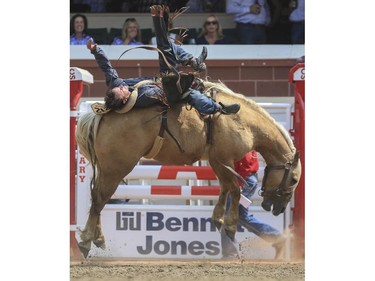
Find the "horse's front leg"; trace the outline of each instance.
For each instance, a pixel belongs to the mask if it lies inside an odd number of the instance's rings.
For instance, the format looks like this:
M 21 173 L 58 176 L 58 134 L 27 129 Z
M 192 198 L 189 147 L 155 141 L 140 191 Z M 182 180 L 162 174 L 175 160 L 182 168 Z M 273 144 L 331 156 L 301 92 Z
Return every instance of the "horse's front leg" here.
M 221 186 L 221 190 L 218 201 L 215 207 L 213 212 L 212 219 L 216 227 L 217 227 L 219 231 L 224 223 L 225 230 L 228 236 L 233 240 L 237 229 L 237 225 L 239 214 L 239 210 L 240 190 L 238 186 L 235 182 L 231 181 L 223 182 L 222 180 L 220 184 Z M 228 190 L 229 190 L 231 200 L 228 212 L 226 217 L 224 219 L 224 215 L 226 210 L 226 205 Z

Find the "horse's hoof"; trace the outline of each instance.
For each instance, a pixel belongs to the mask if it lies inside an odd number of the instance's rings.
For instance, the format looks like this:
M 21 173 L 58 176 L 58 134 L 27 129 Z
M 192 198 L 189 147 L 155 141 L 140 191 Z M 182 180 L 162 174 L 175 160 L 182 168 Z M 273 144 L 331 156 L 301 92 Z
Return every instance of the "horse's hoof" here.
M 234 240 L 235 234 L 236 233 L 230 230 L 226 229 L 225 229 L 226 234 L 233 242 Z
M 85 259 L 86 257 L 87 259 L 88 254 L 90 250 L 90 249 L 87 248 L 87 245 L 84 245 L 88 243 L 79 242 L 78 245 L 79 248 Z
M 94 241 L 93 242 L 95 246 L 104 250 L 105 250 L 106 246 L 105 245 L 105 240 L 100 238 L 101 239 L 98 239 Z

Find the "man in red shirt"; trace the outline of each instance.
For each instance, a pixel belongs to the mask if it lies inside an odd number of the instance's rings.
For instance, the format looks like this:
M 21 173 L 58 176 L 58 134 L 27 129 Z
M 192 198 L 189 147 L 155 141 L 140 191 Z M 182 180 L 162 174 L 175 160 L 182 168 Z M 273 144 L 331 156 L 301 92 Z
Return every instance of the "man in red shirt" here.
M 239 207 L 239 219 L 238 223 L 249 231 L 253 233 L 268 242 L 273 243 L 272 245 L 275 249 L 275 259 L 279 259 L 281 257 L 285 243 L 286 237 L 275 228 L 259 220 L 252 214 L 248 214 L 248 208 L 246 208 L 240 204 Z M 259 164 L 257 152 L 253 150 L 245 154 L 243 158 L 234 162 L 235 171 L 242 177 L 244 178 L 248 186 L 244 185 L 240 182 L 240 185 L 242 189 L 241 193 L 250 200 L 257 188 L 258 178 L 257 173 L 259 168 Z M 225 231 L 221 231 L 222 253 L 224 258 L 232 258 L 239 257 L 235 241 L 232 241 L 225 233 Z M 230 196 L 228 193 L 227 202 L 227 212 L 230 204 Z

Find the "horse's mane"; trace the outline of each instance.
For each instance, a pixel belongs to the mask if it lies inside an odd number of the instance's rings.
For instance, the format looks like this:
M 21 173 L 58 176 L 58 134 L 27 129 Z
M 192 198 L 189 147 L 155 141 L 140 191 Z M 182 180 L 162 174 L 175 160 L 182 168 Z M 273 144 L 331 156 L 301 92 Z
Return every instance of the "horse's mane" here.
M 218 92 L 219 92 L 232 96 L 241 100 L 248 105 L 254 110 L 267 117 L 271 123 L 273 123 L 279 130 L 284 137 L 293 153 L 294 154 L 296 150 L 296 149 L 290 136 L 286 129 L 279 123 L 264 109 L 260 106 L 253 100 L 247 98 L 242 94 L 233 92 L 232 90 L 228 88 L 225 84 L 220 81 L 218 82 L 213 82 L 209 81 L 205 80 L 207 81 L 203 81 L 203 83 L 206 89 L 206 91 L 211 91 L 209 90 L 214 89 Z

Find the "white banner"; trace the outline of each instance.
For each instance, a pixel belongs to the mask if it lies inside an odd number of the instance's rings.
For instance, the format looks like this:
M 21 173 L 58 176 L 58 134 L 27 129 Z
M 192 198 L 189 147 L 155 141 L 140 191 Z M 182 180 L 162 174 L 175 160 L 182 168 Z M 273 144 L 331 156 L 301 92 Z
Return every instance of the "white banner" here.
M 145 259 L 159 259 L 163 258 L 172 259 L 218 259 L 222 258 L 220 233 L 215 227 L 211 220 L 213 206 L 147 206 L 120 204 L 122 205 L 109 204 L 103 209 L 101 219 L 106 245 L 106 250 L 96 248 L 93 244 L 89 256 L 97 257 L 134 258 Z M 270 244 L 263 241 L 244 228 L 239 227 L 236 234 L 236 240 L 241 244 L 251 244 L 249 253 L 243 249 L 242 254 L 244 258 L 253 259 L 272 259 L 274 255 L 274 250 Z M 283 216 L 276 217 L 263 211 L 258 207 L 251 207 L 250 212 L 260 220 L 269 223 L 283 233 Z M 77 241 L 81 240 L 77 234 Z

